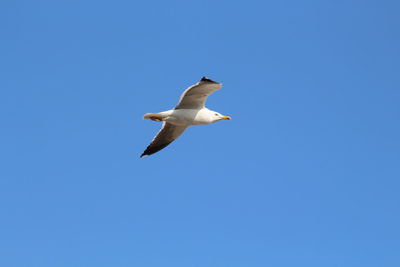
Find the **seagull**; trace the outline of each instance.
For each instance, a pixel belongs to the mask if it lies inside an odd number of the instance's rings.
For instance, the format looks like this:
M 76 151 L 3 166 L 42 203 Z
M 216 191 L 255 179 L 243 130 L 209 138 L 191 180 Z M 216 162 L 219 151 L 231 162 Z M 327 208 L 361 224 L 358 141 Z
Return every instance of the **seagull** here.
M 222 120 L 229 120 L 232 118 L 221 114 L 205 107 L 205 103 L 209 95 L 222 88 L 222 84 L 214 81 L 204 76 L 199 82 L 186 89 L 181 96 L 177 105 L 174 109 L 158 113 L 146 113 L 143 118 L 146 119 L 163 122 L 161 129 L 140 157 L 148 156 L 161 150 L 178 138 L 190 125 L 204 125 L 213 123 Z

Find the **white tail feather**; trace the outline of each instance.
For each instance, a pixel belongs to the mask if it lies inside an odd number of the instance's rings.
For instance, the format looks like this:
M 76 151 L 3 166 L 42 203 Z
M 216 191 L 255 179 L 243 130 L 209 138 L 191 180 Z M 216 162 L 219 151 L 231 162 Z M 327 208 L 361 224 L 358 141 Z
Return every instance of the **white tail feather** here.
M 157 119 L 162 120 L 162 118 L 163 118 L 161 114 L 157 113 L 146 113 L 143 117 L 143 119 Z

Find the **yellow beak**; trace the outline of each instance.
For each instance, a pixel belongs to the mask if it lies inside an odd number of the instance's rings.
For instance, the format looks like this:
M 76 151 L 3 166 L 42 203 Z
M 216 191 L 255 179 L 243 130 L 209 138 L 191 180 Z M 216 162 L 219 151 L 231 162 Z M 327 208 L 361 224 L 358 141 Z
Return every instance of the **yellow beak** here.
M 231 117 L 229 116 L 222 116 L 221 119 L 231 120 Z

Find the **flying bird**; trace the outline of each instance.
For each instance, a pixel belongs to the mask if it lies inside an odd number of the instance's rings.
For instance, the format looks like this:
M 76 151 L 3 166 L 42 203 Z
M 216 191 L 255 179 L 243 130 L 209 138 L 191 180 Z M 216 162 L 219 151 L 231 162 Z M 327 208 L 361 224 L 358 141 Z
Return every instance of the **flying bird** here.
M 141 155 L 140 157 L 151 155 L 161 150 L 167 146 L 180 136 L 190 125 L 201 125 L 210 124 L 222 120 L 229 120 L 232 118 L 221 114 L 205 107 L 205 103 L 209 95 L 222 88 L 222 84 L 214 81 L 204 76 L 199 82 L 186 89 L 181 96 L 177 105 L 174 109 L 158 113 L 148 113 L 144 115 L 144 119 L 163 122 L 162 128 L 154 138 L 151 143 Z

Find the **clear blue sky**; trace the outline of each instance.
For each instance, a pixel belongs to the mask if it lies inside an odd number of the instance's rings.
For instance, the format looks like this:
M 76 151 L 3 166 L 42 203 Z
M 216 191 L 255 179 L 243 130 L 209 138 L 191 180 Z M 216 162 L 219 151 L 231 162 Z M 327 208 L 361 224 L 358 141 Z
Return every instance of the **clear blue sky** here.
M 398 1 L 127 1 L 6 1 L 0 3 L 0 112 L 1 116 L 0 223 L 0 265 L 10 267 L 132 267 L 266 267 L 351 267 L 400 266 L 400 180 L 400 22 Z M 213 125 L 189 128 L 180 139 L 159 153 L 143 159 L 138 158 L 161 125 L 141 118 L 144 113 L 167 110 L 175 106 L 182 91 L 205 75 L 222 83 L 224 87 L 209 98 L 208 107 L 233 118 Z

